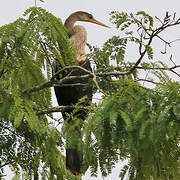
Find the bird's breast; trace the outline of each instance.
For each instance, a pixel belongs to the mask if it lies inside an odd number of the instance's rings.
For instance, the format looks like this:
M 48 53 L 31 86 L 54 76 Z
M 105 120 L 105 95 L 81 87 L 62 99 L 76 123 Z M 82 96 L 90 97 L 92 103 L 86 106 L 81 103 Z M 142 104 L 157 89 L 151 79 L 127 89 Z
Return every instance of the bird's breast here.
M 70 41 L 74 47 L 76 52 L 76 54 L 78 61 L 83 61 L 84 58 L 85 60 L 85 48 L 87 40 L 87 34 L 86 29 L 82 26 L 76 25 L 78 26 L 74 26 L 73 30 L 73 34 L 70 38 Z

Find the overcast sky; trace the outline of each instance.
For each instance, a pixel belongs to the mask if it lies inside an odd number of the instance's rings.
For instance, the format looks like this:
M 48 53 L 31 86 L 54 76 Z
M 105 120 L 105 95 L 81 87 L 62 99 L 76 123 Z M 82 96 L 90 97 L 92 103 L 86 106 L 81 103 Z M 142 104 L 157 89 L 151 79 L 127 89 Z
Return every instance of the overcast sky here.
M 166 11 L 172 12 L 176 12 L 178 17 L 180 18 L 180 4 L 179 0 L 148 0 L 150 1 L 142 0 L 45 0 L 45 3 L 42 3 L 38 0 L 37 1 L 37 6 L 40 6 L 46 9 L 55 15 L 61 18 L 63 22 L 71 13 L 79 10 L 88 12 L 94 15 L 95 19 L 96 19 L 112 27 L 111 29 L 107 29 L 93 24 L 83 23 L 79 23 L 85 26 L 88 33 L 88 42 L 92 45 L 102 46 L 102 45 L 107 39 L 111 37 L 115 34 L 117 34 L 116 30 L 109 21 L 109 13 L 115 10 L 120 11 L 136 12 L 140 10 L 143 10 L 150 14 L 150 15 L 162 17 L 164 16 Z M 34 0 L 1 0 L 0 13 L 0 26 L 12 22 L 18 18 L 22 16 L 23 12 L 30 7 L 34 5 Z M 178 63 L 177 59 L 180 59 L 180 43 L 174 44 L 174 50 L 172 50 L 172 53 L 176 53 L 174 57 Z M 118 180 L 119 170 L 119 165 L 113 172 L 113 173 L 104 180 L 109 180 L 113 178 L 114 180 Z M 171 38 L 180 38 L 180 28 L 178 27 L 175 32 L 166 35 Z M 82 180 L 94 180 L 97 178 L 90 178 L 88 172 Z M 10 180 L 10 176 L 8 176 L 6 180 Z M 100 176 L 96 179 L 101 180 Z M 157 49 L 159 46 L 157 44 Z

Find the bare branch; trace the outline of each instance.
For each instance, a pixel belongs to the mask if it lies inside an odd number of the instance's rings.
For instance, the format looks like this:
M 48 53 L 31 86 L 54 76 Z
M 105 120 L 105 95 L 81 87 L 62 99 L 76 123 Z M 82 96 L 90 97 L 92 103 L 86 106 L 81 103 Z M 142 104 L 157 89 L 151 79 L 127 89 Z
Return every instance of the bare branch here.
M 175 71 L 171 69 L 170 70 L 170 71 L 180 77 L 180 74 L 179 74 Z
M 66 70 L 74 69 L 78 69 L 83 70 L 83 71 L 88 73 L 89 74 L 93 73 L 92 72 L 86 69 L 81 66 L 65 66 L 65 67 L 61 69 L 54 74 L 51 79 L 55 79 L 54 78 L 58 76 L 56 75 L 58 75 Z
M 50 80 L 50 81 L 44 83 L 37 86 L 31 88 L 23 91 L 23 93 L 30 93 L 44 89 L 44 88 L 48 88 L 52 87 L 53 83 L 54 82 Z
M 152 83 L 158 85 L 162 85 L 162 83 L 156 82 L 152 81 L 154 80 L 146 79 L 137 79 L 134 81 L 140 81 Z
M 141 53 L 139 58 L 131 69 L 127 72 L 126 71 L 126 75 L 128 75 L 132 73 L 133 73 L 136 68 L 141 62 L 143 58 L 147 51 L 146 49 Z M 152 35 L 151 35 L 149 40 L 147 44 L 149 46 L 152 42 L 154 36 L 152 32 Z
M 176 39 L 170 42 L 167 41 L 160 36 L 158 35 L 155 36 L 157 37 L 166 44 L 165 45 L 164 51 L 161 51 L 162 54 L 166 54 L 167 50 L 167 46 L 171 47 L 171 44 L 177 41 L 180 41 L 180 39 Z
M 163 26 L 163 23 L 160 18 L 159 19 L 156 15 L 155 17 Z
M 93 77 L 93 80 L 95 84 L 99 91 L 100 92 L 104 94 L 106 96 L 108 96 L 100 87 L 97 81 L 96 80 L 96 74 L 94 73 L 92 73 Z
M 57 72 L 55 73 L 51 79 L 53 79 L 59 74 L 66 70 L 71 69 L 78 69 L 82 70 L 90 75 L 94 76 L 93 77 L 93 80 L 98 90 L 104 94 L 106 97 L 107 95 L 100 87 L 97 81 L 96 80 L 96 74 L 95 73 L 90 71 L 86 69 L 81 66 L 67 66 Z M 75 84 L 77 85 L 83 85 L 81 83 L 77 83 L 79 84 Z M 76 85 L 74 84 L 72 84 L 72 86 Z M 68 86 L 70 85 L 68 84 L 67 84 L 65 86 L 69 85 Z M 62 85 L 63 86 L 65 85 L 64 84 Z
M 171 53 L 170 60 L 174 65 L 175 67 L 176 65 L 173 60 L 172 58 L 172 54 Z
M 54 88 L 55 86 L 62 87 L 71 87 L 82 86 L 86 86 L 88 84 L 81 83 L 77 83 L 71 84 L 67 83 L 69 84 L 61 84 L 61 85 L 58 83 L 53 83 Z
M 66 105 L 64 106 L 57 106 L 44 110 L 37 111 L 37 115 L 41 115 L 46 114 L 58 112 L 64 112 L 69 109 L 73 109 L 77 107 L 76 105 Z M 81 109 L 88 109 L 86 107 L 82 106 Z
M 178 68 L 180 68 L 180 65 L 176 65 L 169 68 L 157 67 L 149 67 L 145 68 L 140 66 L 135 67 L 138 69 L 146 69 L 159 70 L 172 70 Z
M 180 75 L 173 70 L 180 67 L 180 65 L 178 65 L 168 68 L 167 68 L 149 67 L 145 68 L 138 66 L 141 61 L 143 57 L 143 54 L 136 63 L 129 71 L 125 72 L 121 72 L 117 71 L 102 73 L 94 73 L 94 75 L 93 75 L 92 71 L 90 74 L 78 76 L 71 76 L 65 77 L 60 80 L 56 80 L 52 79 L 49 81 L 39 85 L 23 91 L 25 92 L 23 93 L 30 93 L 35 92 L 41 90 L 45 88 L 48 88 L 56 86 L 64 86 L 65 83 L 72 82 L 72 80 L 80 80 L 84 79 L 93 78 L 95 74 L 95 76 L 99 77 L 114 76 L 122 76 L 131 74 L 135 69 L 150 69 L 168 70 L 174 73 L 179 76 L 180 76 Z M 65 67 L 64 70 L 66 69 L 70 69 L 77 68 L 84 69 L 84 68 L 76 66 L 68 66 L 70 67 Z M 68 85 L 71 86 L 81 85 L 81 83 L 73 84 L 72 83 Z M 145 52 L 142 53 L 145 54 Z M 86 71 L 88 71 L 87 69 Z M 97 87 L 97 84 L 96 85 Z
M 48 52 L 46 45 L 46 43 L 41 40 L 40 43 L 41 47 L 43 50 L 45 54 L 45 56 L 47 60 L 51 67 L 52 71 L 53 75 L 54 73 L 54 69 L 52 65 L 51 61 L 49 57 Z
M 47 114 L 55 112 L 63 112 L 67 110 L 68 109 L 72 109 L 76 106 L 70 105 L 66 105 L 68 106 L 56 106 L 46 110 L 41 110 L 37 112 L 37 115 Z
M 148 69 L 149 71 L 149 69 L 154 70 L 162 70 L 169 71 L 175 74 L 180 77 L 180 73 L 179 75 L 176 71 L 173 71 L 175 70 L 173 69 L 180 68 L 180 65 L 176 65 L 174 66 L 169 68 L 157 67 L 148 67 L 144 69 Z M 138 69 L 143 69 L 145 68 L 138 66 L 140 67 L 135 67 Z

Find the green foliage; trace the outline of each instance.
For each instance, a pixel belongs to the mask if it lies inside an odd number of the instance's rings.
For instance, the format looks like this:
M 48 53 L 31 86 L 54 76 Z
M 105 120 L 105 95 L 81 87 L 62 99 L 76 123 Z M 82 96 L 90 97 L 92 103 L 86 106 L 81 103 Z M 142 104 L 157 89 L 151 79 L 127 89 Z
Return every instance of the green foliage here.
M 122 12 L 121 13 L 117 11 L 113 11 L 109 14 L 111 15 L 111 19 L 110 19 L 112 23 L 116 24 L 117 29 L 118 28 L 120 28 L 121 31 L 123 31 L 130 27 L 130 26 L 135 25 L 143 24 L 146 28 L 152 28 L 154 24 L 154 20 L 152 16 L 149 15 L 143 11 L 141 11 L 137 12 L 135 16 L 131 13 L 130 16 L 128 13 Z
M 3 177 L 3 167 L 8 164 L 16 174 L 14 179 L 19 179 L 21 171 L 27 179 L 62 179 L 77 180 L 82 178 L 73 176 L 66 170 L 64 152 L 65 147 L 76 147 L 83 156 L 83 165 L 82 170 L 84 174 L 89 166 L 93 176 L 97 176 L 98 166 L 99 164 L 102 176 L 107 176 L 120 160 L 129 160 L 120 171 L 120 178 L 124 179 L 127 174 L 130 179 L 179 179 L 179 171 L 180 153 L 179 146 L 180 134 L 179 130 L 180 110 L 180 84 L 169 77 L 165 71 L 170 69 L 163 61 L 152 61 L 154 54 L 151 42 L 153 37 L 154 18 L 143 11 L 139 11 L 135 15 L 126 13 L 111 12 L 111 22 L 121 31 L 121 35 L 114 36 L 107 41 L 102 48 L 93 47 L 89 46 L 91 50 L 89 57 L 96 65 L 95 73 L 107 75 L 94 78 L 104 94 L 99 105 L 91 104 L 85 108 L 83 104 L 87 101 L 86 97 L 80 99 L 72 113 L 67 115 L 72 123 L 64 123 L 61 127 L 61 131 L 55 127 L 48 120 L 46 115 L 41 115 L 37 112 L 52 107 L 50 88 L 45 88 L 31 93 L 27 93 L 30 88 L 43 84 L 50 80 L 54 71 L 54 63 L 59 63 L 61 67 L 68 66 L 76 64 L 74 50 L 70 43 L 65 29 L 60 19 L 40 8 L 31 7 L 24 14 L 25 18 L 20 18 L 14 22 L 0 28 L 0 151 L 0 177 Z M 159 80 L 152 90 L 137 82 L 141 78 L 139 69 L 148 70 Z M 138 58 L 135 62 L 132 54 L 131 59 L 127 59 L 127 50 L 134 43 L 138 48 Z M 84 122 L 77 115 L 79 111 L 86 111 L 89 115 Z M 145 61 L 144 54 L 151 60 Z M 105 74 L 112 71 L 114 75 Z M 147 39 L 143 34 L 149 35 Z M 120 71 L 121 75 L 115 74 Z M 94 86 L 95 92 L 98 87 Z
M 53 70 L 53 63 L 56 59 L 62 66 L 75 64 L 75 58 L 74 51 L 69 42 L 66 31 L 60 19 L 57 18 L 43 9 L 32 7 L 24 13 L 25 18 L 20 18 L 11 24 L 5 25 L 0 28 L 0 112 L 0 132 L 1 136 L 0 143 L 0 155 L 1 159 L 0 168 L 1 168 L 0 173 L 2 176 L 4 164 L 10 165 L 17 175 L 21 171 L 20 166 L 28 178 L 33 177 L 37 179 L 40 173 L 38 169 L 41 163 L 44 165 L 41 171 L 43 179 L 54 179 L 55 177 L 58 179 L 79 179 L 73 177 L 70 173 L 66 172 L 64 162 L 64 158 L 59 149 L 59 146 L 62 151 L 64 145 L 62 141 L 62 136 L 58 130 L 49 123 L 46 116 L 37 114 L 38 111 L 49 108 L 52 106 L 50 89 L 44 89 L 38 92 L 30 93 L 25 93 L 26 90 L 46 82 L 48 80 L 45 76 L 44 71 L 48 72 L 46 77 L 50 78 L 50 75 Z M 47 49 L 42 49 L 42 43 L 47 43 Z M 46 58 L 46 52 L 49 56 L 49 59 Z
M 152 50 L 151 46 L 147 45 L 145 46 L 147 53 L 149 59 L 153 59 L 153 48 Z
M 99 160 L 101 171 L 104 176 L 111 172 L 111 168 L 118 159 L 124 159 L 129 158 L 129 164 L 124 166 L 120 176 L 123 178 L 125 173 L 129 171 L 130 178 L 137 177 L 134 179 L 170 179 L 168 178 L 178 179 L 179 175 L 179 157 L 180 153 L 178 144 L 179 142 L 179 114 L 174 113 L 173 109 L 177 107 L 180 101 L 179 91 L 180 87 L 178 83 L 172 83 L 167 86 L 162 86 L 158 87 L 158 92 L 156 91 L 141 87 L 141 85 L 129 80 L 119 80 L 119 90 L 110 97 L 105 99 L 96 111 L 95 115 L 91 118 L 93 132 L 95 136 L 98 152 L 96 152 Z M 171 87 L 167 92 L 166 87 Z M 170 96 L 173 94 L 174 97 Z
M 154 21 L 153 17 L 149 15 L 145 12 L 144 11 L 140 11 L 136 13 L 137 16 L 141 16 L 143 19 L 145 24 L 149 24 L 149 27 L 152 27 L 154 25 Z
M 114 62 L 119 69 L 120 67 L 120 66 L 124 65 L 124 59 L 126 47 L 127 41 L 127 39 L 121 38 L 118 36 L 113 36 L 112 38 L 107 41 L 104 45 L 102 49 L 101 49 L 94 47 L 92 49 L 93 53 L 94 52 L 90 57 L 96 62 L 97 72 L 106 72 L 110 70 L 114 69 L 114 66 L 110 64 L 114 64 Z
M 168 65 L 161 61 L 154 61 L 148 62 L 144 57 L 145 53 L 149 59 L 153 59 L 153 48 L 150 39 L 154 36 L 155 30 L 153 30 L 154 23 L 154 19 L 143 11 L 139 11 L 136 15 L 125 13 L 111 12 L 111 20 L 121 32 L 121 36 L 115 36 L 108 40 L 101 49 L 96 47 L 91 47 L 92 54 L 90 56 L 95 62 L 98 73 L 105 73 L 109 71 L 114 72 L 128 72 L 135 64 L 126 57 L 126 49 L 134 43 L 138 48 L 139 60 L 138 68 L 130 75 L 124 76 L 114 75 L 97 79 L 100 86 L 103 90 L 109 96 L 105 98 L 95 110 L 87 124 L 86 128 L 86 132 L 95 156 L 95 160 L 99 162 L 100 168 L 103 176 L 107 176 L 115 165 L 120 160 L 128 160 L 128 164 L 124 165 L 120 172 L 120 178 L 124 180 L 128 174 L 129 179 L 179 179 L 180 175 L 179 173 L 180 159 L 179 141 L 180 137 L 179 124 L 180 117 L 179 110 L 180 98 L 179 94 L 180 86 L 179 82 L 173 81 L 165 70 L 169 70 Z M 144 83 L 142 84 L 137 83 L 137 79 L 141 79 L 141 75 L 139 69 L 146 71 L 147 70 L 158 79 L 157 83 L 150 79 L 144 79 L 144 81 L 148 80 L 154 84 L 155 88 L 151 89 L 144 87 Z M 96 165 L 91 164 L 92 175 L 96 175 L 97 167 Z M 90 134 L 94 136 L 94 139 L 89 138 Z

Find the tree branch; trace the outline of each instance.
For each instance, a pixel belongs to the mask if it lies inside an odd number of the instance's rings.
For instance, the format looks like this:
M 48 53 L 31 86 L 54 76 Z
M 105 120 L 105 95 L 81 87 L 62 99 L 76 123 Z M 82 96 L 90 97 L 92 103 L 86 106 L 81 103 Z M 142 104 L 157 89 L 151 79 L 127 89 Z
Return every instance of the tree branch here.
M 126 75 L 132 74 L 133 72 L 141 62 L 143 58 L 147 51 L 145 47 L 145 49 L 141 54 L 140 52 L 140 57 L 139 58 L 131 69 L 127 72 L 126 71 Z M 149 46 L 152 42 L 154 36 L 153 32 L 150 36 L 150 38 L 147 44 Z M 143 46 L 141 44 L 140 42 L 140 46 Z
M 147 82 L 158 85 L 162 85 L 162 83 L 156 82 L 152 81 L 154 80 L 146 79 L 137 79 L 134 81 L 140 81 Z
M 93 77 L 93 80 L 95 84 L 99 91 L 100 92 L 104 94 L 106 96 L 108 96 L 100 87 L 97 81 L 96 80 L 96 74 L 94 73 L 92 73 Z
M 37 91 L 41 90 L 45 88 L 49 88 L 53 86 L 53 81 L 50 80 L 50 81 L 44 83 L 37 86 L 31 88 L 23 91 L 23 93 L 27 94 L 26 93 L 28 94 L 36 91 Z
M 40 43 L 42 49 L 45 54 L 45 56 L 47 60 L 51 67 L 52 71 L 52 73 L 54 73 L 54 69 L 52 65 L 51 60 L 48 54 L 48 49 L 47 51 L 46 43 L 41 40 Z
M 173 66 L 169 68 L 165 68 L 161 67 L 163 68 L 159 67 L 149 67 L 145 68 L 140 66 L 135 67 L 138 69 L 146 69 L 159 70 L 172 70 L 178 68 L 180 68 L 180 65 L 177 65 Z
M 97 83 L 96 78 L 97 77 L 116 76 L 121 75 L 121 76 L 133 74 L 134 70 L 139 68 L 144 69 L 140 67 L 139 66 L 139 65 L 147 52 L 147 51 L 146 47 L 143 52 L 142 49 L 142 43 L 143 33 L 140 34 L 141 40 L 141 41 L 139 45 L 139 50 L 140 56 L 139 58 L 135 63 L 129 70 L 125 72 L 121 72 L 117 71 L 104 73 L 94 73 L 80 66 L 67 66 L 63 68 L 54 74 L 51 79 L 47 82 L 29 89 L 25 90 L 24 93 L 30 93 L 41 90 L 42 89 L 51 87 L 55 86 L 80 86 L 81 84 L 82 83 L 70 84 L 68 85 L 68 81 L 70 83 L 70 81 L 75 80 L 80 80 L 89 78 L 93 78 L 93 80 L 96 86 L 99 91 L 104 93 Z M 153 38 L 156 37 L 163 41 L 167 46 L 167 44 L 169 45 L 175 41 L 169 42 L 168 42 L 159 36 L 159 33 L 163 30 L 169 27 L 174 26 L 180 24 L 180 19 L 177 20 L 176 21 L 174 17 L 172 22 L 169 21 L 169 17 L 167 13 L 166 16 L 164 20 L 159 22 L 163 23 L 162 24 L 161 26 L 153 30 L 154 29 L 149 28 L 149 29 L 144 26 L 142 22 L 138 20 L 132 15 L 131 15 L 138 23 L 140 27 L 141 27 L 145 34 L 146 34 L 150 37 L 147 38 L 148 40 L 147 44 L 143 46 L 149 46 L 152 42 Z M 78 76 L 67 76 L 58 81 L 55 78 L 56 76 L 64 71 L 71 69 L 78 69 L 82 70 L 87 73 L 86 75 Z M 174 69 L 180 67 L 178 66 L 180 65 L 169 68 L 145 68 L 147 69 L 151 69 L 168 70 L 170 71 L 178 76 L 180 76 L 177 72 L 174 71 Z M 45 53 L 48 52 L 44 48 Z
M 144 68 L 139 66 L 135 68 L 140 69 L 145 69 L 150 70 L 148 69 L 153 70 L 162 70 L 169 71 L 175 74 L 180 77 L 180 73 L 179 75 L 175 70 L 174 72 L 174 69 L 179 68 L 180 68 L 180 65 L 177 65 L 173 66 L 169 68 L 165 68 L 161 67 L 163 68 L 159 67 L 150 67 Z
M 71 80 L 80 80 L 84 79 L 93 78 L 94 77 L 92 73 L 92 72 L 89 74 L 79 76 L 67 76 L 63 78 L 60 80 L 55 80 L 54 77 L 49 80 L 49 81 L 39 85 L 26 90 L 25 89 L 23 93 L 30 93 L 35 92 L 41 90 L 45 88 L 48 88 L 56 86 L 75 86 L 82 85 L 81 83 L 69 84 L 66 83 L 71 82 L 73 81 Z M 141 56 L 134 66 L 128 71 L 126 72 L 121 72 L 117 71 L 111 72 L 99 73 L 95 73 L 93 74 L 97 77 L 117 76 L 122 76 L 131 74 L 135 69 L 150 69 L 168 70 L 174 73 L 179 76 L 180 76 L 180 75 L 173 70 L 180 67 L 180 65 L 177 65 L 169 68 L 165 68 L 149 67 L 145 68 L 138 66 L 143 57 Z M 62 70 L 71 69 L 78 68 L 82 70 L 86 70 L 86 72 L 88 71 L 88 73 L 90 72 L 87 70 L 82 67 L 78 66 L 69 66 L 62 69 Z M 61 69 L 60 71 L 58 71 L 56 75 L 58 75 L 58 73 L 62 72 Z
M 61 69 L 54 74 L 51 79 L 55 79 L 57 76 L 58 75 L 66 70 L 72 70 L 70 69 L 74 70 L 72 69 L 78 69 L 82 70 L 87 73 L 90 74 L 92 74 L 92 72 L 86 69 L 81 66 L 65 66 L 65 67 Z
M 68 105 L 66 106 L 56 106 L 46 110 L 41 110 L 37 112 L 37 115 L 47 114 L 55 112 L 63 112 L 67 110 L 67 109 L 71 109 L 75 107 L 76 106 L 70 105 L 72 106 Z

